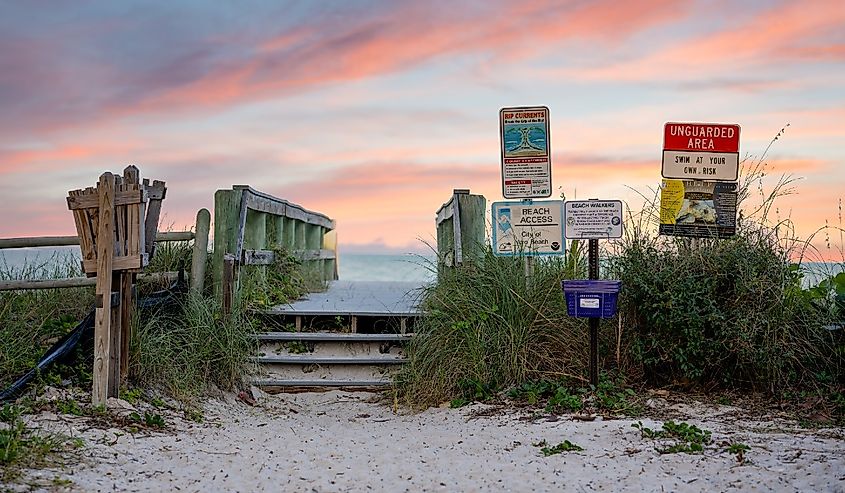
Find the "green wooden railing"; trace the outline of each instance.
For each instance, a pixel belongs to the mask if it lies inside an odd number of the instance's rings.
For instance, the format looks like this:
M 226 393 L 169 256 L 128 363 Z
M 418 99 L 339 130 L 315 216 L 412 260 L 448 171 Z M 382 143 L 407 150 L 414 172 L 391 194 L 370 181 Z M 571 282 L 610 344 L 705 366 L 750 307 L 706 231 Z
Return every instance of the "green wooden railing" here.
M 240 185 L 230 189 L 218 190 L 215 194 L 214 221 L 214 247 L 212 266 L 216 293 L 223 293 L 225 304 L 228 290 L 236 290 L 237 273 L 240 266 L 251 265 L 267 265 L 272 263 L 277 249 L 284 249 L 312 267 L 325 281 L 337 279 L 337 256 L 335 222 L 326 215 L 308 210 L 298 205 L 255 190 L 248 186 Z

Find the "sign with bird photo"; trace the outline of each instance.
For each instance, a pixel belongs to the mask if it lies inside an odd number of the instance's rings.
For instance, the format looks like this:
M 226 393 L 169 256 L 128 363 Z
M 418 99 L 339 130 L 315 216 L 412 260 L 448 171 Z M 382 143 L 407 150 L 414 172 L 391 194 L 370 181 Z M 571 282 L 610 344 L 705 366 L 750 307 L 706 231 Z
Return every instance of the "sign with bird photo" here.
M 721 238 L 733 236 L 736 230 L 737 198 L 737 183 L 691 180 L 680 180 L 664 179 L 661 188 L 660 217 L 659 234 L 692 237 Z
M 552 191 L 551 174 L 551 157 L 549 123 L 549 109 L 543 105 L 538 107 L 521 107 L 501 108 L 500 113 L 500 124 L 502 183 L 503 197 L 510 199 L 546 198 L 550 196 Z

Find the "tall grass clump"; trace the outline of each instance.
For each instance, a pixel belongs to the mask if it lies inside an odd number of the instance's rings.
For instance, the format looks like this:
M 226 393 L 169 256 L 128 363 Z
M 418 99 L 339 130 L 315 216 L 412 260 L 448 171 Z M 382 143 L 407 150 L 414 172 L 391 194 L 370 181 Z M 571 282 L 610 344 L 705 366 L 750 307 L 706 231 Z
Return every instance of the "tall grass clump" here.
M 255 353 L 256 341 L 253 336 L 252 324 L 236 306 L 232 316 L 224 316 L 218 303 L 212 298 L 207 298 L 194 294 L 187 294 L 172 307 L 155 311 L 143 310 L 136 319 L 130 355 L 130 379 L 139 386 L 158 388 L 179 399 L 191 400 L 215 388 L 227 390 L 237 386 L 242 375 L 250 371 L 249 357 Z
M 415 405 L 433 405 L 456 397 L 481 398 L 495 390 L 520 383 L 532 378 L 557 377 L 579 373 L 586 363 L 585 323 L 567 316 L 560 281 L 580 274 L 573 269 L 583 269 L 583 262 L 562 258 L 536 260 L 533 277 L 527 278 L 522 257 L 496 257 L 488 245 L 481 259 L 471 265 L 441 270 L 436 284 L 427 288 L 423 295 L 422 307 L 428 315 L 417 322 L 416 335 L 408 349 L 408 361 L 398 377 L 399 391 L 407 401 Z
M 74 328 L 93 306 L 94 298 L 94 287 L 8 291 L 0 292 L 0 388 L 5 388 L 21 375 L 32 368 L 51 345 Z M 18 267 L 10 266 L 3 261 L 0 265 L 0 280 L 39 279 L 56 279 L 81 275 L 78 259 L 71 255 L 56 254 L 45 260 L 30 261 Z

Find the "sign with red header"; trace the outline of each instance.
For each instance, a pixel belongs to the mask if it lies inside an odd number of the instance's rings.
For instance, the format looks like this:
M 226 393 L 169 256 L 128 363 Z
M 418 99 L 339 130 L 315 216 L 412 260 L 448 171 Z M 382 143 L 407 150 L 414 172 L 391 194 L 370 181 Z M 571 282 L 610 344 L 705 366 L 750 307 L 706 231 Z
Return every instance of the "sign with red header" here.
M 734 181 L 738 179 L 739 161 L 739 144 L 740 126 L 735 124 L 699 123 L 683 123 L 669 122 L 664 125 L 664 141 L 662 174 L 664 178 L 722 181 Z
M 543 105 L 538 107 L 509 107 L 500 109 L 500 128 L 502 187 L 504 197 L 510 199 L 525 199 L 549 197 L 552 191 L 551 174 L 551 156 L 549 134 L 549 109 Z
M 719 152 L 738 152 L 740 129 L 739 125 L 733 124 L 672 123 L 666 123 L 664 129 L 664 150 Z

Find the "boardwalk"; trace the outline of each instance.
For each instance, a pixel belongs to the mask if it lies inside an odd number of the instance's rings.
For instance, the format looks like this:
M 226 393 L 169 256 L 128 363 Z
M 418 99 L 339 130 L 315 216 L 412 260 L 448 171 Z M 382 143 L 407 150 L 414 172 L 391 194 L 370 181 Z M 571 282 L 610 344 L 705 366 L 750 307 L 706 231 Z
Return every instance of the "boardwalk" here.
M 274 315 L 311 315 L 318 316 L 323 315 L 362 316 L 413 317 L 422 314 L 418 305 L 424 285 L 412 282 L 352 281 L 333 281 L 326 292 L 309 294 L 303 299 L 287 305 L 280 305 L 270 309 L 266 313 Z

